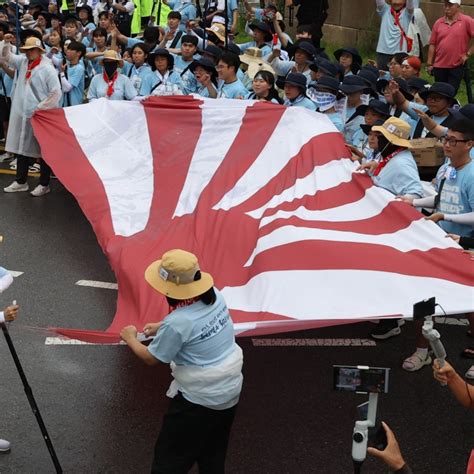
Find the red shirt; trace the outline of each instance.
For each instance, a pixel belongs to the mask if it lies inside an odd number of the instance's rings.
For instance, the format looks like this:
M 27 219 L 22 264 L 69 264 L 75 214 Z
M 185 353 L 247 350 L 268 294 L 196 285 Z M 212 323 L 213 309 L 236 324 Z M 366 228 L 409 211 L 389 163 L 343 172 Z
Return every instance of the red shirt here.
M 470 40 L 474 35 L 474 19 L 467 15 L 459 14 L 456 20 L 449 24 L 444 17 L 437 20 L 433 26 L 432 33 L 430 40 L 430 45 L 435 45 L 435 60 L 433 66 L 440 68 L 453 68 L 460 65 L 462 56 L 468 52 Z

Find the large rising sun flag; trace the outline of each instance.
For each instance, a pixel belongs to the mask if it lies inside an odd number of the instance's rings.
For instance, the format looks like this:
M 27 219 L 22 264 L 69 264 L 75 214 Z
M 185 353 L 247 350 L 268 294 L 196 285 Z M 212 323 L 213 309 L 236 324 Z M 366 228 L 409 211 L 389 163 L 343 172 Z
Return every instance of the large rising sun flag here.
M 198 255 L 202 269 L 212 274 L 231 311 L 237 333 L 248 335 L 265 334 L 345 323 L 366 318 L 411 314 L 413 303 L 433 295 L 449 314 L 473 310 L 474 265 L 468 256 L 432 222 L 425 221 L 419 212 L 394 198 L 388 191 L 375 187 L 368 176 L 358 173 L 341 136 L 325 116 L 302 109 L 249 101 L 199 99 L 191 97 L 167 97 L 138 102 L 100 100 L 80 106 L 37 113 L 32 121 L 45 158 L 60 180 L 77 199 L 117 277 L 119 291 L 115 318 L 106 332 L 58 328 L 58 333 L 91 342 L 116 342 L 121 327 L 133 323 L 140 331 L 146 322 L 162 319 L 169 311 L 164 298 L 152 290 L 144 280 L 145 268 L 170 248 L 183 248 Z

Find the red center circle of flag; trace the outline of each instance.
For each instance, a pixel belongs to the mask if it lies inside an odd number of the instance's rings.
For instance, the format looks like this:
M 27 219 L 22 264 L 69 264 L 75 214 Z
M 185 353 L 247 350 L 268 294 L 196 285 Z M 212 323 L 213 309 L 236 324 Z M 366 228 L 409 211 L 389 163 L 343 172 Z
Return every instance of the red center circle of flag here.
M 358 173 L 341 136 L 326 116 L 300 108 L 251 101 L 198 99 L 190 96 L 151 98 L 141 103 L 101 99 L 85 105 L 36 113 L 32 121 L 44 157 L 64 186 L 74 195 L 94 230 L 116 276 L 119 290 L 116 314 L 107 331 L 55 328 L 58 333 L 89 342 L 118 342 L 121 327 L 132 324 L 140 331 L 145 323 L 160 320 L 170 311 L 165 300 L 144 281 L 145 268 L 169 249 L 181 248 L 197 254 L 202 269 L 212 274 L 231 311 L 237 335 L 259 335 L 339 324 L 377 317 L 410 316 L 414 303 L 434 295 L 449 315 L 474 310 L 474 264 L 436 224 L 424 220 L 419 212 L 394 198 L 390 192 L 374 186 L 369 176 Z

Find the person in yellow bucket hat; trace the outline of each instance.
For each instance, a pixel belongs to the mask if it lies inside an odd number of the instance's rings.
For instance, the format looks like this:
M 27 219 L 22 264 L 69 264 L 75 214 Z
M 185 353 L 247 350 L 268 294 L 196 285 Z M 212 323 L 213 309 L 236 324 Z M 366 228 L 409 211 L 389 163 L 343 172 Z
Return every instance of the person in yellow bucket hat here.
M 171 310 L 161 323 L 146 324 L 143 331 L 146 336 L 155 336 L 148 348 L 138 341 L 136 328 L 130 325 L 122 329 L 121 337 L 138 357 L 150 366 L 161 363 L 170 364 L 174 378 L 166 395 L 172 399 L 155 446 L 152 472 L 187 473 L 196 462 L 201 472 L 224 472 L 226 454 L 230 432 L 243 383 L 242 369 L 243 361 L 242 349 L 235 342 L 233 322 L 221 293 L 216 289 L 211 274 L 201 271 L 197 257 L 191 253 L 176 248 L 165 253 L 160 260 L 152 262 L 145 271 L 145 279 L 154 290 L 166 297 Z

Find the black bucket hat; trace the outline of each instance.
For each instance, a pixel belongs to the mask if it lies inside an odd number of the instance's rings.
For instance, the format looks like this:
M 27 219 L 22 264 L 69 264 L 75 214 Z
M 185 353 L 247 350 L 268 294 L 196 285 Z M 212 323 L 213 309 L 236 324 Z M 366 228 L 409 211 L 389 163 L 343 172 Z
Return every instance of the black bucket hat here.
M 371 131 L 372 127 L 376 126 L 380 126 L 384 124 L 386 122 L 383 120 L 377 120 L 373 125 L 363 124 L 360 125 L 361 129 L 363 130 L 364 134 L 368 136 L 369 132 Z
M 310 63 L 309 67 L 311 70 L 316 72 L 320 70 L 326 74 L 331 76 L 334 77 L 339 73 L 338 69 L 335 64 L 334 64 L 330 61 L 323 58 L 316 58 L 316 60 Z
M 193 61 L 189 67 L 190 71 L 194 74 L 195 71 L 198 66 L 202 67 L 204 69 L 210 73 L 213 78 L 217 77 L 217 73 L 216 68 L 214 63 L 211 59 L 204 57 L 202 57 L 198 59 Z
M 295 50 L 295 51 L 299 49 L 300 50 L 307 54 L 309 58 L 309 60 L 313 60 L 313 59 L 316 55 L 316 49 L 313 44 L 308 41 L 301 41 L 296 45 Z
M 212 44 L 207 44 L 207 46 L 201 52 L 209 55 L 217 59 L 217 60 L 221 57 L 223 53 L 222 49 Z
M 93 12 L 92 7 L 87 4 L 81 4 L 83 5 L 79 5 L 76 7 L 76 11 L 77 15 L 79 15 L 79 11 L 82 10 L 86 10 L 88 13 L 89 21 L 94 22 Z
M 412 77 L 407 81 L 409 90 L 412 92 L 419 92 L 424 90 L 431 85 L 430 84 L 430 83 L 424 79 L 423 78 L 414 76 L 415 77 Z
M 249 27 L 252 31 L 257 30 L 262 31 L 265 35 L 265 39 L 264 37 L 265 42 L 269 42 L 271 41 L 273 37 L 271 28 L 267 23 L 263 22 L 260 22 L 256 24 L 249 25 Z
M 394 81 L 399 85 L 399 89 L 400 91 L 408 101 L 413 101 L 414 97 L 409 91 L 408 83 L 402 78 L 395 78 Z M 377 83 L 377 89 L 380 94 L 383 94 L 383 91 L 390 81 L 386 79 L 380 79 Z
M 350 75 L 345 77 L 339 89 L 345 94 L 350 94 L 363 91 L 369 88 L 369 86 L 363 78 L 357 75 Z
M 375 92 L 377 91 L 376 85 L 379 78 L 378 74 L 375 74 L 374 72 L 367 68 L 362 68 L 357 75 L 358 77 L 362 78 L 367 85 L 371 89 Z
M 338 99 L 342 98 L 343 96 L 340 91 L 340 84 L 339 80 L 333 77 L 328 76 L 324 76 L 319 79 L 314 87 L 317 91 L 320 87 L 334 91 Z
M 449 111 L 455 120 L 469 120 L 474 122 L 474 104 L 467 104 L 460 108 L 450 108 Z
M 334 52 L 334 57 L 335 57 L 337 61 L 339 61 L 342 54 L 346 53 L 352 55 L 353 59 L 353 62 L 351 68 L 352 72 L 355 73 L 361 68 L 362 64 L 362 58 L 356 48 L 349 47 L 346 47 L 339 49 Z
M 419 95 L 422 99 L 426 101 L 429 95 L 435 93 L 444 97 L 452 101 L 452 103 L 457 103 L 456 96 L 456 92 L 454 87 L 450 84 L 442 82 L 435 82 L 431 87 L 420 92 Z
M 390 113 L 390 105 L 380 100 L 376 99 L 371 99 L 368 105 L 362 105 L 357 107 L 357 111 L 361 113 L 361 114 L 365 114 L 368 109 L 370 109 L 374 111 L 378 114 L 384 117 L 385 120 L 389 118 L 391 114 Z
M 289 84 L 295 86 L 299 88 L 304 92 L 306 91 L 307 85 L 307 79 L 305 75 L 300 73 L 291 73 L 284 79 L 284 84 Z
M 156 70 L 155 61 L 155 57 L 158 56 L 162 56 L 167 58 L 168 60 L 168 70 L 172 70 L 174 66 L 174 58 L 172 54 L 166 48 L 162 48 L 156 47 L 153 51 L 149 53 L 147 60 L 153 71 Z

